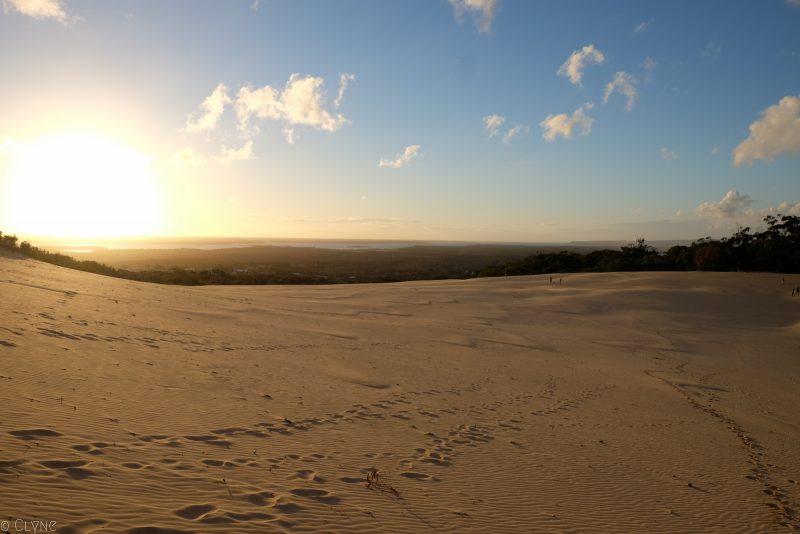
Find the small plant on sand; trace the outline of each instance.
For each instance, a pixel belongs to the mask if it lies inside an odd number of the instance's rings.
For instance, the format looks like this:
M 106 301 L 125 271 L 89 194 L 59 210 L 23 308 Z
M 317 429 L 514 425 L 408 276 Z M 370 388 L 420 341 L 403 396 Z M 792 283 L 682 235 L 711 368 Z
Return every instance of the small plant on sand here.
M 400 497 L 399 491 L 392 487 L 390 483 L 385 476 L 380 473 L 378 469 L 373 468 L 368 471 L 366 475 L 366 488 L 375 489 L 395 495 L 396 497 Z

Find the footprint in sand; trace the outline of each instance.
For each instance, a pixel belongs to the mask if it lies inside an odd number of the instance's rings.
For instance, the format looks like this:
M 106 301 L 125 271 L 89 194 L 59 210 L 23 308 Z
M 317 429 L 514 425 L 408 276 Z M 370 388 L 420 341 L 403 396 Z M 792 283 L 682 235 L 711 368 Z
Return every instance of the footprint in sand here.
M 31 440 L 43 437 L 58 437 L 63 435 L 61 433 L 50 429 L 36 428 L 38 429 L 34 429 L 18 430 L 10 431 L 9 434 L 20 438 L 26 440 Z
M 320 483 L 325 483 L 326 479 L 324 477 L 318 476 L 316 472 L 312 470 L 298 470 L 292 478 L 298 478 L 303 480 L 312 481 Z
M 337 504 L 341 502 L 341 498 L 335 496 L 324 490 L 311 488 L 296 488 L 289 491 L 294 495 L 308 498 L 328 504 Z
M 173 511 L 174 514 L 185 519 L 194 520 L 203 516 L 216 509 L 215 505 L 207 504 L 203 504 L 199 505 L 192 505 Z
M 141 469 L 146 466 L 142 464 L 137 462 L 125 462 L 121 464 L 122 466 L 127 468 L 136 470 Z
M 210 431 L 213 434 L 231 436 L 243 433 L 247 431 L 247 428 L 235 427 L 230 427 L 228 428 L 224 428 Z
M 10 474 L 14 472 L 13 468 L 17 467 L 26 463 L 26 460 L 20 459 L 15 460 L 0 460 L 0 474 Z
M 71 478 L 75 480 L 81 480 L 95 475 L 96 473 L 83 467 L 88 463 L 81 460 L 74 461 L 64 460 L 50 460 L 38 462 L 40 465 L 55 470 L 62 470 Z
M 257 506 L 275 505 L 275 497 L 274 493 L 267 491 L 262 491 L 249 494 L 245 496 L 250 503 Z
M 407 471 L 400 473 L 400 476 L 414 480 L 433 481 L 438 480 L 430 475 L 422 473 L 416 472 Z
M 188 440 L 200 442 L 204 442 L 210 445 L 218 446 L 223 447 L 229 447 L 233 444 L 229 441 L 221 439 L 216 436 L 206 435 L 200 435 L 196 436 L 183 436 Z
M 137 527 L 127 530 L 124 534 L 195 534 L 191 531 L 181 530 L 179 529 L 167 528 L 155 526 L 146 526 L 142 527 Z

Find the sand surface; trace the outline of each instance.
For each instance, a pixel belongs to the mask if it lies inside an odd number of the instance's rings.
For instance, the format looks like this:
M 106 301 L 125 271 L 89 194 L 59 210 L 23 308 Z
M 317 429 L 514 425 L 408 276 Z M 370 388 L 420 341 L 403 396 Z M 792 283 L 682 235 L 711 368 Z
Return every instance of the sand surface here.
M 769 274 L 653 273 L 575 274 L 552 286 L 547 276 L 374 285 L 181 288 L 130 282 L 73 271 L 6 255 L 0 258 L 0 512 L 11 533 L 32 520 L 55 521 L 58 533 L 334 532 L 785 532 L 800 527 L 800 297 L 789 297 L 800 278 Z

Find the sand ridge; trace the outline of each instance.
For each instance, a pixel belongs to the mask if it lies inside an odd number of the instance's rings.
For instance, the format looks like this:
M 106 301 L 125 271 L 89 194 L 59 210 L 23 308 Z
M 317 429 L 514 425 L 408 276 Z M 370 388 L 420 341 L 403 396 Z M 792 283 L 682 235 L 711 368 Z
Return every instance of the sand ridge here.
M 0 404 L 0 518 L 55 519 L 59 532 L 638 532 L 774 532 L 800 528 L 800 477 L 798 395 L 800 383 L 800 299 L 792 299 L 779 274 L 625 273 L 564 275 L 564 284 L 548 284 L 548 276 L 351 286 L 179 287 L 150 285 L 90 275 L 14 257 L 0 259 Z

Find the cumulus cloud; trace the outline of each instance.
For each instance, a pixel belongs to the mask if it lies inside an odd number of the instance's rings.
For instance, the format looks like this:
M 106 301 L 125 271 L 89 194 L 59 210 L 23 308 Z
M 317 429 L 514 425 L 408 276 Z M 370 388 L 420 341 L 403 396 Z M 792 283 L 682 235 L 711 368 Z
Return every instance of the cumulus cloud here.
M 349 121 L 340 113 L 334 114 L 325 109 L 324 78 L 309 76 L 302 77 L 298 74 L 292 74 L 282 91 L 269 86 L 253 89 L 249 86 L 239 89 L 234 104 L 240 127 L 245 132 L 249 131 L 249 125 L 252 118 L 271 119 L 285 122 L 288 129 L 298 125 L 305 125 L 319 130 L 332 132 L 337 130 Z M 345 92 L 340 89 L 341 95 Z
M 499 129 L 505 121 L 505 117 L 496 114 L 492 114 L 487 116 L 482 119 L 484 126 L 488 132 L 490 138 L 493 137 L 498 133 Z
M 739 214 L 753 202 L 752 198 L 748 195 L 742 194 L 735 190 L 729 190 L 720 201 L 716 202 L 711 201 L 700 204 L 696 209 L 696 214 L 702 217 L 725 218 L 733 218 Z
M 561 66 L 556 74 L 568 77 L 571 83 L 582 88 L 582 78 L 585 67 L 591 64 L 601 64 L 605 62 L 605 55 L 591 44 L 583 47 L 581 50 L 574 51 L 566 61 Z
M 660 148 L 660 155 L 663 160 L 668 161 L 673 161 L 678 159 L 678 155 L 676 151 L 665 147 Z
M 719 146 L 715 146 L 711 149 L 710 153 L 712 156 L 716 156 L 720 154 L 720 148 Z
M 355 80 L 355 75 L 348 73 L 340 74 L 340 80 L 338 92 L 336 99 L 334 101 L 334 106 L 337 110 L 341 106 L 344 96 L 346 90 L 349 82 Z
M 187 120 L 185 131 L 193 133 L 208 131 L 214 129 L 224 111 L 226 105 L 231 103 L 231 99 L 228 94 L 228 89 L 224 84 L 220 83 L 209 96 L 205 98 L 200 107 L 204 112 L 198 119 L 191 115 Z
M 519 124 L 509 129 L 503 136 L 501 140 L 505 143 L 508 143 L 515 137 L 520 134 L 527 134 L 530 130 L 529 126 L 523 124 Z
M 188 117 L 184 130 L 192 134 L 216 130 L 227 106 L 232 106 L 235 111 L 240 132 L 246 143 L 237 149 L 224 147 L 219 155 L 210 159 L 224 164 L 253 158 L 252 139 L 260 130 L 254 119 L 269 119 L 280 123 L 282 133 L 288 144 L 294 144 L 298 138 L 297 130 L 299 126 L 308 126 L 318 130 L 334 132 L 350 121 L 343 114 L 327 110 L 323 78 L 311 76 L 302 77 L 298 74 L 292 74 L 283 88 L 242 86 L 232 98 L 227 86 L 221 82 L 203 101 L 198 112 Z M 341 105 L 349 82 L 356 78 L 353 74 L 346 73 L 340 75 L 338 92 L 333 104 L 336 109 Z M 196 153 L 187 148 L 179 150 L 173 159 L 185 165 L 199 161 Z
M 757 224 L 763 221 L 764 217 L 769 215 L 774 216 L 783 215 L 800 216 L 800 200 L 796 201 L 785 201 L 780 203 L 776 206 L 758 210 L 747 210 L 746 214 L 751 217 L 747 222 L 747 224 Z
M 393 160 L 381 159 L 378 164 L 379 167 L 400 168 L 407 166 L 410 162 L 413 159 L 417 156 L 420 149 L 420 145 L 410 145 L 405 148 L 402 154 L 400 154 Z
M 3 8 L 6 13 L 11 12 L 15 12 L 38 19 L 53 19 L 65 25 L 77 19 L 67 14 L 64 3 L 60 0 L 2 0 Z
M 645 32 L 651 23 L 651 21 L 642 21 L 641 23 L 636 26 L 633 30 L 633 34 L 636 35 L 643 34 L 641 33 Z
M 192 147 L 181 147 L 173 156 L 172 161 L 180 165 L 201 165 L 206 163 L 205 158 Z
M 800 216 L 800 200 L 795 202 L 787 201 L 780 203 L 777 207 L 773 208 L 769 208 L 769 214 L 777 215 L 778 214 L 785 215 L 789 215 Z M 800 5 L 800 0 L 797 0 L 797 5 Z
M 496 11 L 499 0 L 449 0 L 454 10 L 456 20 L 461 21 L 465 13 L 467 13 L 472 16 L 478 29 L 482 33 L 490 33 L 492 24 Z
M 733 166 L 750 165 L 757 160 L 771 161 L 781 153 L 800 153 L 800 95 L 796 96 L 785 96 L 778 103 L 765 109 L 758 120 L 749 126 L 750 135 L 733 150 Z
M 614 92 L 618 92 L 627 98 L 626 107 L 627 112 L 633 109 L 638 93 L 636 86 L 638 82 L 635 77 L 623 71 L 616 72 L 612 81 L 607 83 L 603 99 L 605 104 Z
M 236 161 L 242 161 L 254 159 L 253 148 L 253 141 L 249 140 L 240 148 L 238 149 L 232 149 L 225 147 L 223 147 L 220 155 L 214 158 L 216 162 L 223 164 L 229 164 Z
M 579 134 L 584 136 L 590 134 L 594 119 L 584 113 L 593 107 L 593 103 L 587 103 L 577 109 L 570 115 L 563 113 L 556 115 L 550 115 L 543 120 L 540 125 L 544 132 L 543 135 L 544 139 L 550 142 L 555 141 L 559 135 L 566 139 L 570 139 L 573 135 L 573 131 L 577 130 Z

